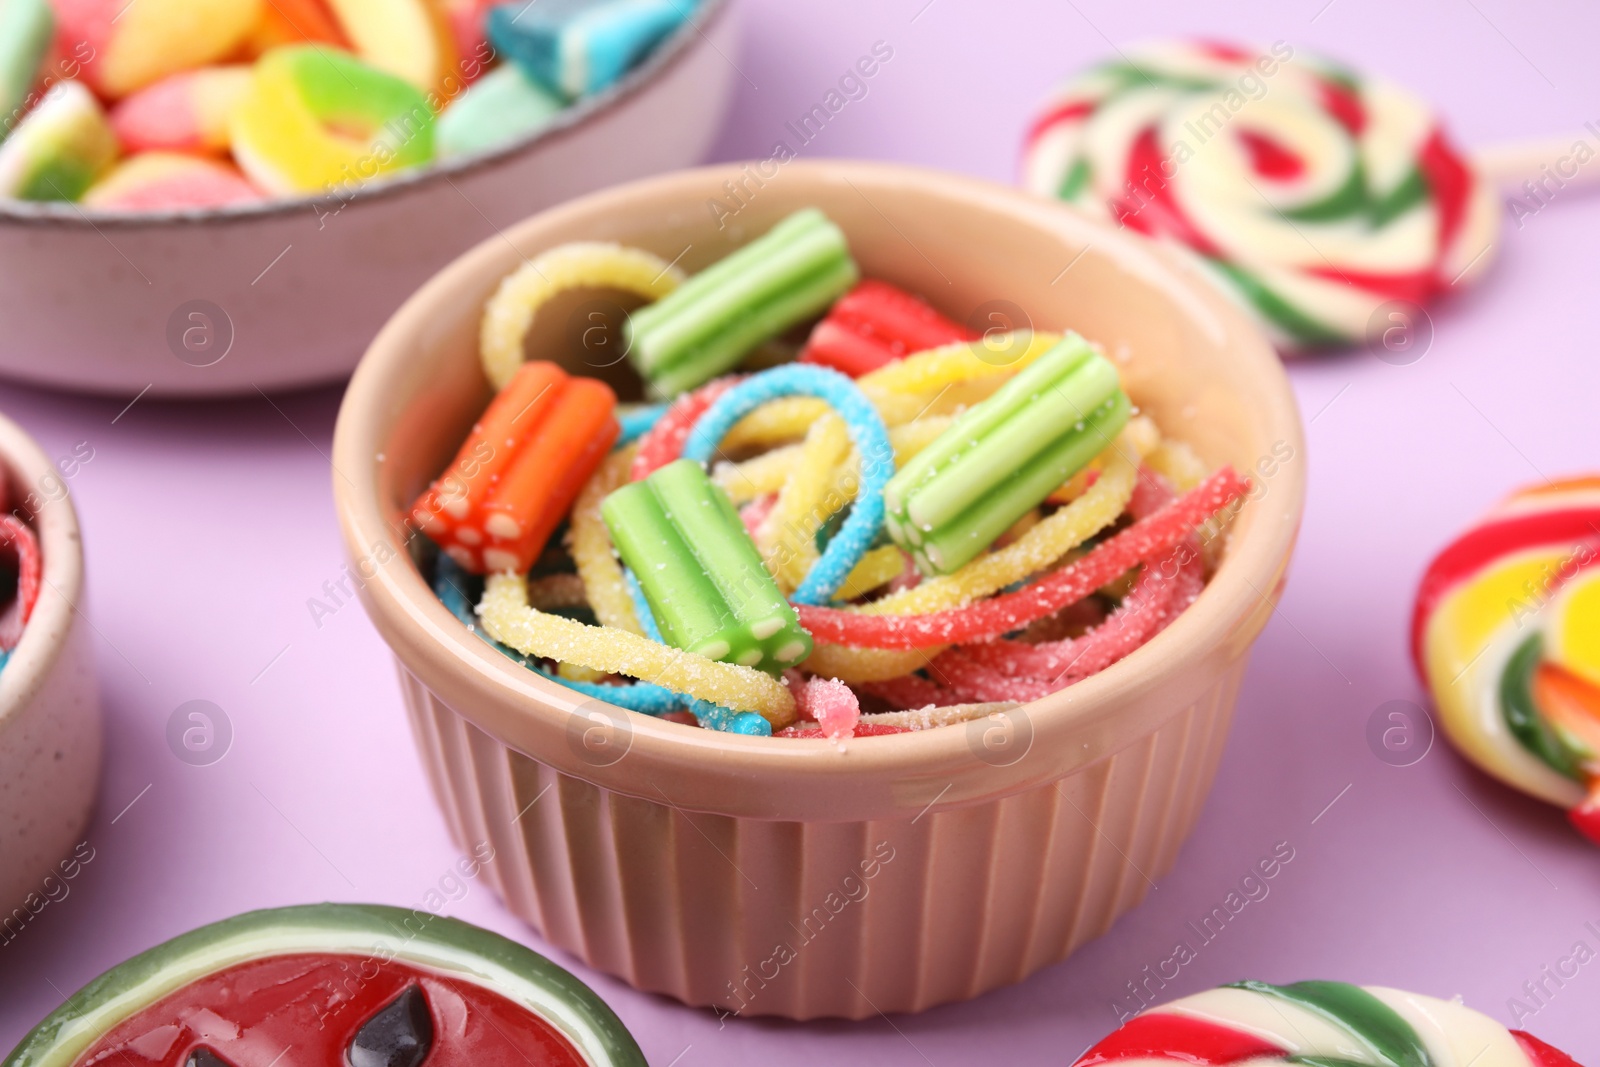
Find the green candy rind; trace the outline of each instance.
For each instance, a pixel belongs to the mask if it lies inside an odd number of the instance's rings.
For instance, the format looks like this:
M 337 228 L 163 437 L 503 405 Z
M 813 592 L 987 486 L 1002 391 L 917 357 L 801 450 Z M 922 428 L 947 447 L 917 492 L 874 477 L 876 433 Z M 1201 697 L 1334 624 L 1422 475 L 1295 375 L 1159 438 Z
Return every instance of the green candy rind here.
M 948 574 L 972 560 L 1014 523 L 1110 445 L 1130 417 L 1131 407 L 1114 367 L 1074 333 L 1069 335 L 986 400 L 972 408 L 903 467 L 885 488 L 890 537 L 913 555 L 922 570 Z
M 814 207 L 791 214 L 760 238 L 692 277 L 668 296 L 631 314 L 627 326 L 630 359 L 649 384 L 649 391 L 657 398 L 668 398 L 695 387 L 734 367 L 752 348 L 821 313 L 860 278 L 843 232 Z
M 798 663 L 811 653 L 812 641 L 765 567 L 731 503 L 698 463 L 681 459 L 662 468 L 644 480 L 617 489 L 602 502 L 601 513 L 620 556 L 635 574 L 667 643 L 695 654 L 774 672 Z
M 1291 1002 L 1318 1014 L 1353 1034 L 1394 1067 L 1435 1067 L 1434 1061 L 1414 1028 L 1392 1008 L 1361 987 L 1346 983 L 1323 981 L 1307 981 L 1281 986 L 1255 981 L 1232 983 L 1232 987 Z M 1325 1057 L 1288 1055 L 1287 1061 L 1315 1067 L 1344 1067 L 1349 1061 Z
M 414 86 L 400 78 L 338 50 L 319 46 L 296 46 L 271 52 L 258 62 L 286 65 L 318 119 L 326 123 L 347 122 L 358 128 L 371 124 L 382 124 L 370 135 L 374 145 L 382 144 L 391 154 L 392 166 L 397 169 L 422 165 L 435 159 L 436 118 L 426 96 Z
M 392 957 L 486 986 L 528 1008 L 557 1029 L 593 1063 L 614 1067 L 646 1067 L 646 1061 L 634 1039 L 607 1005 L 570 973 L 524 946 L 479 927 L 427 912 L 375 905 L 316 904 L 250 912 L 191 931 L 137 955 L 91 981 L 25 1036 L 0 1067 L 71 1067 L 82 1052 L 112 1026 L 197 979 L 239 962 L 297 952 L 332 952 L 381 960 Z
M 117 159 L 118 142 L 99 103 L 80 83 L 68 81 L 55 85 L 0 146 L 0 195 L 33 201 L 78 200 Z

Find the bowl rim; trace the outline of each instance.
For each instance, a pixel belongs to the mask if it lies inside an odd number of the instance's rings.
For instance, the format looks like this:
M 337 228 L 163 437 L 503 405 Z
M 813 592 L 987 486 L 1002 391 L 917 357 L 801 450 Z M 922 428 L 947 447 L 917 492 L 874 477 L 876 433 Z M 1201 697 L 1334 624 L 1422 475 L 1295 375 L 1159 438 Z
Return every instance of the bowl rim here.
M 944 807 L 1001 796 L 1054 781 L 1138 739 L 1131 736 L 1108 748 L 1089 743 L 1126 702 L 1156 690 L 1186 684 L 1175 677 L 1237 639 L 1234 632 L 1272 612 L 1299 526 L 1304 500 L 1304 462 L 1284 465 L 1242 532 L 1236 523 L 1226 555 L 1199 598 L 1149 643 L 1092 677 L 1023 706 L 1033 742 L 1017 763 L 997 768 L 975 758 L 964 729 L 940 728 L 890 736 L 857 738 L 842 747 L 826 740 L 757 738 L 700 729 L 638 715 L 584 697 L 513 662 L 461 625 L 436 597 L 407 552 L 400 567 L 379 566 L 359 591 L 369 616 L 403 667 L 453 710 L 502 742 L 564 772 L 620 793 L 660 802 L 641 766 L 676 769 L 695 764 L 724 787 L 713 802 L 670 805 L 748 817 L 812 820 L 811 814 L 874 806 L 815 797 L 774 809 L 771 790 L 751 786 L 767 774 L 774 783 L 811 775 L 823 794 L 830 782 L 879 778 L 889 799 L 876 805 L 885 812 L 905 810 L 904 790 L 920 782 L 916 807 L 938 792 Z M 332 454 L 332 482 L 347 553 L 354 559 L 390 533 L 376 492 L 382 422 L 393 412 L 384 387 L 406 360 L 414 338 L 428 335 L 434 307 L 448 302 L 455 283 L 538 244 L 533 233 L 621 208 L 636 197 L 702 192 L 745 165 L 737 161 L 643 179 L 577 198 L 533 216 L 463 254 L 409 298 L 372 342 L 352 377 L 338 416 Z M 952 210 L 998 213 L 1084 244 L 1086 240 L 1143 280 L 1156 280 L 1180 304 L 1195 302 L 1193 316 L 1214 316 L 1255 374 L 1266 375 L 1270 409 L 1257 412 L 1267 440 L 1285 440 L 1303 457 L 1304 435 L 1297 404 L 1281 361 L 1259 327 L 1193 261 L 1140 235 L 1110 227 L 1044 197 L 974 178 L 904 165 L 839 160 L 793 161 L 784 170 L 795 180 L 813 179 L 817 189 L 911 184 L 949 201 Z M 599 705 L 627 718 L 627 759 L 600 768 L 554 747 L 533 752 L 485 722 L 484 707 L 535 718 L 516 721 L 543 738 L 554 738 L 580 708 Z M 1163 712 L 1162 723 L 1183 709 L 1176 705 Z
M 25 201 L 0 196 L 0 223 L 81 229 L 197 226 L 215 223 L 245 222 L 288 215 L 337 198 L 341 209 L 350 204 L 384 199 L 512 163 L 554 141 L 559 141 L 650 88 L 670 68 L 683 61 L 697 38 L 716 51 L 707 31 L 727 19 L 736 0 L 698 0 L 693 15 L 661 42 L 642 63 L 604 90 L 564 108 L 553 120 L 530 134 L 490 148 L 440 160 L 343 191 L 269 198 L 256 202 L 201 209 L 172 209 L 160 211 L 91 210 L 74 201 Z
M 34 610 L 0 678 L 0 735 L 29 705 L 55 667 L 73 630 L 83 588 L 84 568 L 80 529 L 70 490 L 28 513 L 39 542 L 42 559 L 41 593 Z M 0 414 L 0 465 L 14 498 L 24 498 L 48 477 L 66 481 L 37 441 L 9 417 Z M 20 502 L 13 509 L 22 512 Z

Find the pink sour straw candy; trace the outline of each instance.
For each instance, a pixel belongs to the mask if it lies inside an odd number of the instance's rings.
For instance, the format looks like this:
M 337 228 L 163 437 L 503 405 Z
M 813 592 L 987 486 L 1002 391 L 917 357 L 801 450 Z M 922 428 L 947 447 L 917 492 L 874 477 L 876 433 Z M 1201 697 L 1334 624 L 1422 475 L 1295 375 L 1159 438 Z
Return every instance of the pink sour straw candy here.
M 690 433 L 700 418 L 720 396 L 735 385 L 739 379 L 731 376 L 715 380 L 677 399 L 649 432 L 642 436 L 630 471 L 630 480 L 637 481 L 646 478 L 656 470 L 680 458 Z
M 777 493 L 767 493 L 755 499 L 740 510 L 740 518 L 752 540 L 758 540 L 758 533 L 775 506 L 778 498 Z
M 936 675 L 966 699 L 980 701 L 1033 699 L 1104 669 L 1146 642 L 1194 600 L 1204 586 L 1203 563 L 1198 542 L 1192 537 L 1162 560 L 1146 564 L 1129 593 L 1108 619 L 1081 637 L 1032 644 L 1004 639 L 952 649 L 935 662 Z M 1127 510 L 1136 519 L 1146 518 L 1168 504 L 1174 495 L 1163 479 L 1142 469 Z
M 850 737 L 859 722 L 861 711 L 857 696 L 849 686 L 839 680 L 813 677 L 804 681 L 795 693 L 798 713 L 802 719 L 814 720 L 824 736 L 836 740 Z
M 874 648 L 909 649 L 997 637 L 1071 605 L 1141 563 L 1170 551 L 1211 515 L 1243 495 L 1249 484 L 1230 467 L 1217 471 L 1183 497 L 1116 534 L 1079 559 L 1023 589 L 955 609 L 911 616 L 871 615 L 819 606 L 797 605 L 800 623 L 819 642 Z

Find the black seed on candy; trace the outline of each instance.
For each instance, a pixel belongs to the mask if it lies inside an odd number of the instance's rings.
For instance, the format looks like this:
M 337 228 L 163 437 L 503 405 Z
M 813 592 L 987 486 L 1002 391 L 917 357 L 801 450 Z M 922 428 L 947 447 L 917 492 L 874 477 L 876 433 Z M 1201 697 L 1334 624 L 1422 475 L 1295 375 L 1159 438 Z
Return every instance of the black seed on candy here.
M 361 1026 L 352 1041 L 347 1053 L 351 1067 L 419 1067 L 430 1051 L 434 1035 L 433 1023 L 427 1001 L 420 987 L 413 984 Z
M 185 1063 L 185 1067 L 232 1067 L 209 1047 L 199 1046 L 191 1051 Z

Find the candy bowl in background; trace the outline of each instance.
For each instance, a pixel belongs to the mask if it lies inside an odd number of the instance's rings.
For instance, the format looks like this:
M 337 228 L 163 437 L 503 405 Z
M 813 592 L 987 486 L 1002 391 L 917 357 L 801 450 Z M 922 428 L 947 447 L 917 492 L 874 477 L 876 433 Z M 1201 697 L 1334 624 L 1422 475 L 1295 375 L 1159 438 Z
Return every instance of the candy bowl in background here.
M 458 252 L 532 212 L 600 187 L 698 162 L 718 132 L 735 79 L 738 38 L 734 0 L 702 0 L 692 17 L 619 81 L 565 109 L 530 136 L 316 196 L 297 196 L 197 210 L 152 212 L 96 209 L 92 205 L 0 199 L 0 319 L 7 327 L 0 343 L 0 376 L 61 388 L 119 395 L 204 396 L 307 386 L 343 379 L 392 309 Z
M 974 180 L 903 167 L 840 162 L 786 163 L 728 220 L 703 208 L 741 169 L 717 166 L 650 179 L 576 200 L 516 225 L 458 260 L 410 299 L 376 338 L 351 382 L 335 434 L 335 492 L 347 549 L 364 579 L 363 602 L 400 664 L 403 694 L 434 790 L 458 840 L 489 840 L 504 859 L 488 874 L 509 906 L 561 948 L 644 989 L 733 1012 L 805 1018 L 920 1010 L 1020 980 L 1102 933 L 1173 863 L 1214 777 L 1251 644 L 1272 612 L 1299 524 L 1304 484 L 1303 455 L 1300 421 L 1285 376 L 1266 338 L 1188 262 L 1132 234 L 1114 231 L 1040 199 Z M 817 207 L 842 228 L 861 273 L 925 295 L 953 321 L 988 323 L 998 307 L 1044 331 L 1072 329 L 1105 347 L 1134 402 L 1211 466 L 1230 464 L 1257 477 L 1208 587 L 1166 630 L 1107 670 L 996 719 L 844 743 L 737 736 L 635 715 L 560 686 L 514 663 L 458 623 L 429 587 L 405 519 L 412 501 L 442 468 L 489 399 L 477 348 L 483 305 L 505 275 L 544 251 L 570 241 L 617 241 L 700 270 L 804 207 Z M 580 374 L 604 374 L 581 356 L 534 337 L 534 350 Z
M 102 724 L 89 622 L 81 610 L 84 594 L 83 556 L 77 516 L 57 466 L 17 424 L 0 416 L 0 458 L 6 502 L 0 520 L 0 565 L 16 571 L 16 595 L 0 612 L 0 748 L 0 916 L 7 916 L 4 937 L 15 936 L 16 912 L 30 916 L 86 858 L 83 837 L 96 793 L 102 754 Z

